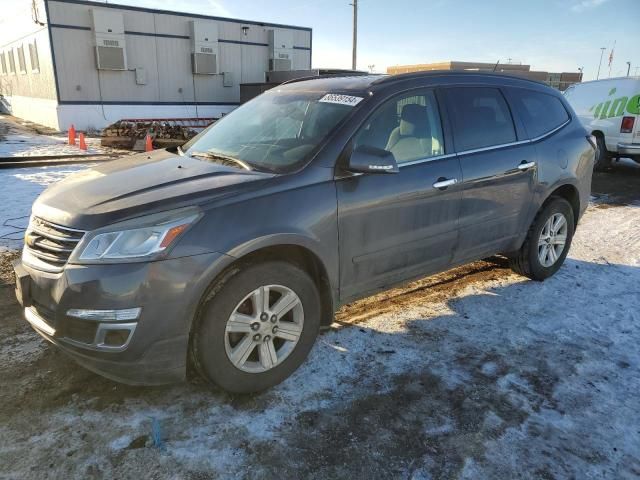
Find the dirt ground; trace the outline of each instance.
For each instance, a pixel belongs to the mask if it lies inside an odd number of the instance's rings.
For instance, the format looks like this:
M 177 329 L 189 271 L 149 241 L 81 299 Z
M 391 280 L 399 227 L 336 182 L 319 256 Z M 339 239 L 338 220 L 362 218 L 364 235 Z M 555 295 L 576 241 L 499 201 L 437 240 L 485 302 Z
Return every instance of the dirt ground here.
M 540 284 L 512 274 L 503 259 L 495 258 L 469 265 L 343 307 L 330 331 L 322 334 L 304 366 L 282 385 L 256 396 L 232 396 L 195 382 L 155 388 L 129 387 L 107 380 L 81 368 L 43 340 L 27 326 L 15 301 L 9 264 L 14 252 L 0 255 L 0 478 L 335 478 L 401 478 L 412 479 L 479 478 L 511 479 L 518 478 L 640 478 L 640 355 L 640 168 L 627 162 L 612 173 L 596 174 L 593 184 L 594 202 L 583 219 L 567 262 L 556 276 Z

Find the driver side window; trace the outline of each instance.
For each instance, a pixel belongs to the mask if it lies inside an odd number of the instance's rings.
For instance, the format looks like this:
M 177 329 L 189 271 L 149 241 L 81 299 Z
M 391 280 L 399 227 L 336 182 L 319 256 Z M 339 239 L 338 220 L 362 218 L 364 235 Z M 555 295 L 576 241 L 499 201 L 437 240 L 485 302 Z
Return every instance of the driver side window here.
M 386 150 L 392 153 L 399 164 L 444 154 L 444 144 L 439 112 L 435 96 L 432 91 L 406 94 L 394 98 L 381 105 L 370 117 L 354 139 L 354 148 L 364 145 Z

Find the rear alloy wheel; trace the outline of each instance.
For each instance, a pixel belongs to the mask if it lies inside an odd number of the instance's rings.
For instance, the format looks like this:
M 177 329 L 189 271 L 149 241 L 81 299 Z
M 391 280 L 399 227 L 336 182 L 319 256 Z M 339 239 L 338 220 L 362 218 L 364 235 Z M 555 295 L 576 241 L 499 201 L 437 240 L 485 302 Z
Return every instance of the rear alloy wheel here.
M 532 279 L 541 281 L 553 275 L 562 265 L 568 253 L 574 233 L 574 215 L 572 207 L 566 199 L 559 197 L 551 197 L 540 210 L 529 230 L 522 247 L 509 258 L 511 268 L 516 272 Z
M 566 245 L 568 225 L 565 216 L 561 213 L 554 213 L 547 221 L 544 225 L 538 241 L 538 257 L 541 265 L 548 268 L 552 266 L 561 257 Z
M 319 294 L 315 284 L 308 274 L 297 266 L 284 262 L 271 261 L 237 268 L 226 274 L 211 287 L 211 293 L 202 306 L 192 335 L 191 346 L 194 364 L 204 378 L 230 392 L 237 393 L 248 393 L 261 391 L 280 383 L 294 372 L 304 361 L 313 345 L 320 326 L 321 306 Z

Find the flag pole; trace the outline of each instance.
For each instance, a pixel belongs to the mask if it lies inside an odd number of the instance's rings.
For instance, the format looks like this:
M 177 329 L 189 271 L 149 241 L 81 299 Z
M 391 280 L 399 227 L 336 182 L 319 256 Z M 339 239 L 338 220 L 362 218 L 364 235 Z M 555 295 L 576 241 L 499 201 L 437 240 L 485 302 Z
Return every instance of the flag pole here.
M 617 40 L 614 40 L 614 44 L 609 56 L 609 65 L 608 63 L 609 70 L 609 79 L 611 76 L 611 72 L 612 64 L 614 56 L 614 52 Z

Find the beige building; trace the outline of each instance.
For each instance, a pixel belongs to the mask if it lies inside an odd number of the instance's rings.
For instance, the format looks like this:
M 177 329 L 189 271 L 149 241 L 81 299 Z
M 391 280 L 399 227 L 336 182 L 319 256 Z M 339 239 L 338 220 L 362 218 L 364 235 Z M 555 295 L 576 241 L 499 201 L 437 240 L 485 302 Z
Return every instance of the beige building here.
M 122 118 L 170 118 L 217 117 L 232 110 L 240 103 L 240 84 L 264 82 L 267 73 L 276 71 L 305 70 L 311 67 L 311 28 L 207 15 L 204 7 L 202 14 L 195 14 L 84 0 L 2 0 L 12 5 L 0 18 L 0 109 L 17 116 L 64 131 L 73 123 L 77 129 L 101 128 Z M 157 1 L 158 7 L 166 3 Z
M 531 70 L 530 65 L 516 64 L 499 64 L 476 62 L 447 61 L 443 62 L 387 67 L 387 74 L 398 74 L 422 71 L 445 70 L 484 71 L 482 72 L 493 71 L 513 75 L 545 83 L 555 88 L 563 91 L 571 85 L 580 82 L 582 77 L 582 73 L 566 72 L 554 73 L 556 72 L 537 71 Z

